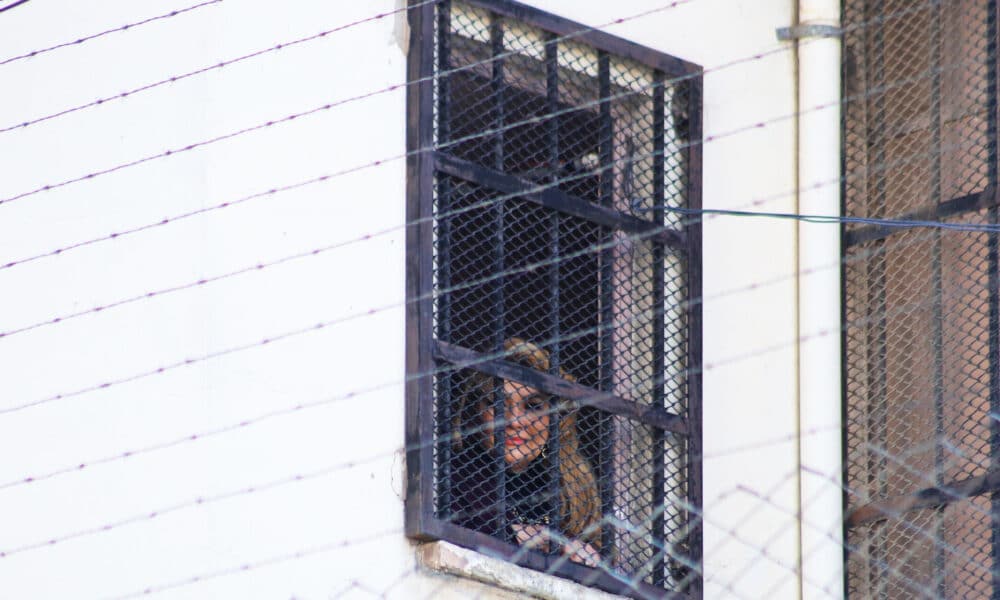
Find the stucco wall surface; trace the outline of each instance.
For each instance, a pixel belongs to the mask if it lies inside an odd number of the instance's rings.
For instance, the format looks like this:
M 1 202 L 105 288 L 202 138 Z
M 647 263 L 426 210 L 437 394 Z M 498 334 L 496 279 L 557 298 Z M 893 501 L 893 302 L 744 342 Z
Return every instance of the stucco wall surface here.
M 417 548 L 402 535 L 404 163 L 393 158 L 405 152 L 405 94 L 402 87 L 331 107 L 322 106 L 405 82 L 404 24 L 393 15 L 0 134 L 0 265 L 0 275 L 0 396 L 0 598 L 103 598 L 158 593 L 170 598 L 513 597 L 511 592 L 432 572 L 416 561 Z M 704 224 L 706 597 L 796 597 L 795 329 L 794 224 L 717 218 Z M 790 213 L 795 207 L 793 55 L 773 34 L 792 19 L 791 3 L 781 0 L 692 0 L 607 29 L 613 33 L 705 66 L 704 205 L 713 208 L 752 208 Z M 0 129 L 397 9 L 396 2 L 224 1 L 0 66 Z M 49 3 L 36 0 L 0 14 L 0 60 L 191 5 L 163 0 Z M 650 1 L 575 2 L 533 1 L 535 6 L 592 25 L 649 10 Z

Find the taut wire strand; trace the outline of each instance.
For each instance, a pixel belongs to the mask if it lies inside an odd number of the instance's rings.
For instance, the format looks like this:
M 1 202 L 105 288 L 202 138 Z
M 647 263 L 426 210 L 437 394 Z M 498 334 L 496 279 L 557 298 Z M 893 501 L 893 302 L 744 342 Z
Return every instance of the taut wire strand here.
M 163 14 L 102 31 L 97 33 L 84 36 L 75 40 L 58 44 L 7 58 L 0 61 L 1 66 L 24 59 L 31 58 L 62 48 L 79 45 L 85 42 L 117 32 L 123 32 L 153 22 L 174 17 L 206 6 L 219 3 L 224 0 L 209 0 L 180 9 L 176 9 Z M 0 12 L 17 5 L 18 3 L 0 9 Z

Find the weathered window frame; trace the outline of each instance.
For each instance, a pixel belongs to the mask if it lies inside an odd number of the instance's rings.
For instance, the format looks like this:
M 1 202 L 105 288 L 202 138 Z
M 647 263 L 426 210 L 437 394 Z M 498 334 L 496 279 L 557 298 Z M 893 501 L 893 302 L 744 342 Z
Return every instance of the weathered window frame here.
M 651 233 L 683 258 L 686 276 L 687 402 L 686 414 L 675 415 L 664 409 L 632 402 L 610 393 L 597 394 L 593 390 L 544 373 L 438 341 L 433 320 L 433 203 L 435 173 L 442 173 L 510 194 L 530 189 L 530 182 L 465 162 L 430 149 L 434 144 L 435 4 L 417 4 L 408 13 L 411 28 L 408 67 L 407 118 L 407 190 L 406 431 L 407 458 L 406 535 L 419 540 L 445 540 L 512 560 L 520 565 L 564 577 L 611 592 L 637 597 L 701 598 L 701 577 L 694 578 L 683 595 L 640 581 L 623 581 L 622 576 L 578 565 L 555 556 L 523 551 L 495 538 L 437 518 L 434 511 L 434 447 L 436 427 L 433 400 L 433 372 L 443 365 L 464 365 L 487 374 L 527 384 L 548 393 L 630 418 L 661 431 L 687 436 L 688 464 L 686 502 L 694 513 L 688 533 L 688 555 L 696 565 L 701 565 L 701 249 L 700 220 L 686 220 L 680 232 L 665 227 Z M 653 69 L 658 77 L 686 79 L 688 88 L 688 131 L 691 142 L 684 150 L 688 173 L 684 191 L 689 210 L 701 206 L 701 120 L 702 70 L 698 66 L 520 4 L 504 0 L 462 0 L 466 4 L 536 27 L 557 36 L 572 35 L 573 42 L 591 47 L 600 54 L 626 58 Z M 626 234 L 647 233 L 658 227 L 609 207 L 597 206 L 552 189 L 525 193 L 521 198 L 556 211 L 608 226 Z M 659 339 L 664 336 L 661 316 Z

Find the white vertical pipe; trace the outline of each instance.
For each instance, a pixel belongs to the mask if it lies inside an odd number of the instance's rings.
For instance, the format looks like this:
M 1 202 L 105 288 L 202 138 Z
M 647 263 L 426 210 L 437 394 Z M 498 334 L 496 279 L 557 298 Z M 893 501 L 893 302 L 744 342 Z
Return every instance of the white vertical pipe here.
M 833 225 L 800 222 L 798 227 L 799 311 L 799 385 L 801 585 L 801 598 L 843 598 L 843 547 L 841 407 L 841 308 L 839 227 Z M 798 45 L 798 154 L 799 213 L 837 216 L 840 212 L 840 83 L 841 41 L 836 37 L 804 37 Z M 798 0 L 799 25 L 840 26 L 840 0 Z

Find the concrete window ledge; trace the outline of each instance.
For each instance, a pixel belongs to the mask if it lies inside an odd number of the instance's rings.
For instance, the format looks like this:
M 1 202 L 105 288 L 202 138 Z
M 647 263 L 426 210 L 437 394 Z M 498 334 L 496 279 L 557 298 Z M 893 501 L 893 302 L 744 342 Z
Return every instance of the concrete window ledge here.
M 583 586 L 568 580 L 529 569 L 446 542 L 440 541 L 418 545 L 417 556 L 419 564 L 428 569 L 474 580 L 508 590 L 548 600 L 564 600 L 573 599 L 602 600 L 620 599 L 622 597 Z

